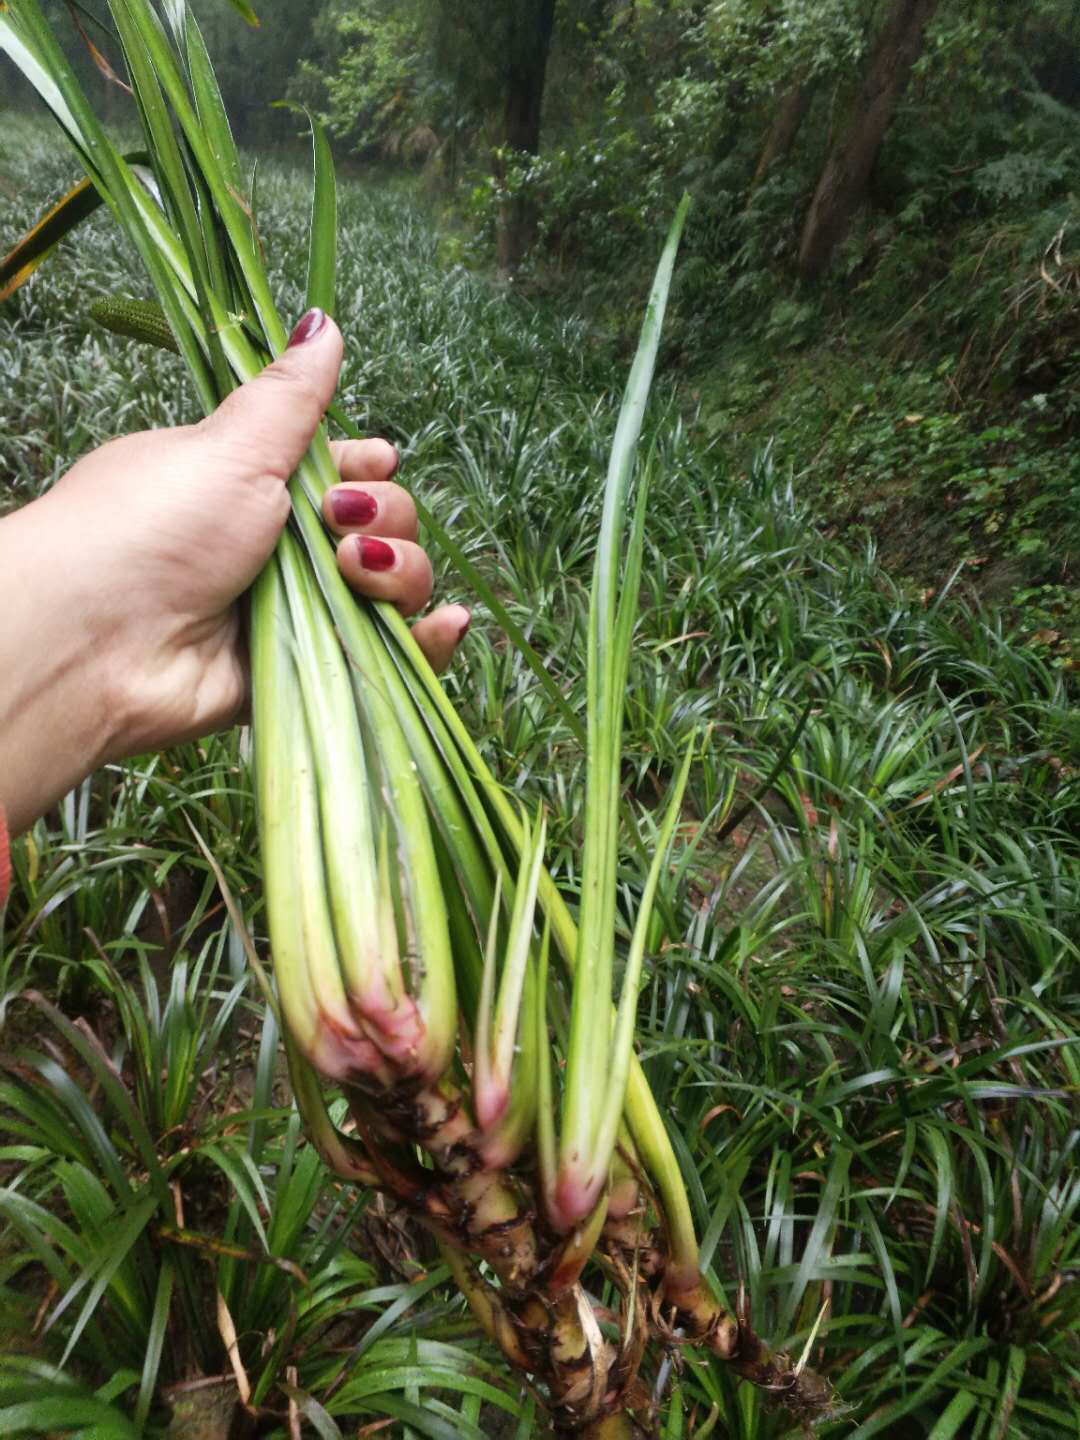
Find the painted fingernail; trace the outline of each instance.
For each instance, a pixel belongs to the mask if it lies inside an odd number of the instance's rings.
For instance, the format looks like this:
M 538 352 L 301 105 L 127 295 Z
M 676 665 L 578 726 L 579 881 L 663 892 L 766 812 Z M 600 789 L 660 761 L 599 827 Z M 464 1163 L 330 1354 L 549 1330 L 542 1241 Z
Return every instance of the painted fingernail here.
M 344 527 L 368 525 L 375 518 L 378 508 L 376 500 L 366 491 L 342 487 L 330 491 L 330 503 L 335 523 Z
M 360 537 L 358 543 L 360 562 L 364 569 L 375 571 L 387 571 L 395 565 L 396 553 L 392 546 L 382 540 L 371 537 Z
M 303 315 L 295 327 L 291 334 L 286 348 L 291 348 L 308 341 L 321 331 L 325 324 L 327 317 L 325 312 L 319 308 L 311 308 Z
M 460 627 L 457 637 L 457 644 L 462 641 L 468 632 L 471 624 L 471 614 L 469 614 Z

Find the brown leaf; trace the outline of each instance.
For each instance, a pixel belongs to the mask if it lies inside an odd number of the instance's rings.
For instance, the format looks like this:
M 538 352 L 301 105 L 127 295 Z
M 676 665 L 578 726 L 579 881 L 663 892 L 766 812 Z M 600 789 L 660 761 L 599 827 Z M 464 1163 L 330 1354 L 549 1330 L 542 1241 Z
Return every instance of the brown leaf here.
M 1032 1298 L 1031 1288 L 1026 1278 L 1020 1270 L 1016 1262 L 998 1241 L 991 1241 L 991 1247 L 994 1252 L 1010 1272 L 1027 1301 Z
M 130 95 L 134 94 L 131 87 L 115 72 L 107 59 L 91 39 L 81 22 L 74 6 L 68 2 L 68 9 L 72 19 L 95 65 L 107 81 L 116 85 Z
M 703 1129 L 710 1123 L 712 1119 L 722 1113 L 729 1112 L 738 1115 L 739 1113 L 734 1106 L 726 1104 L 720 1104 L 715 1106 L 706 1113 L 701 1122 L 701 1128 Z
M 162 1223 L 158 1228 L 158 1235 L 164 1240 L 196 1249 L 210 1255 L 246 1260 L 258 1264 L 269 1264 L 290 1275 L 305 1287 L 309 1282 L 305 1273 L 295 1262 L 283 1257 L 279 1257 L 249 1249 L 197 1232 Z
M 288 1423 L 290 1440 L 301 1440 L 301 1428 L 299 1407 L 294 1396 L 290 1393 L 288 1401 Z M 298 1374 L 296 1366 L 287 1366 L 286 1371 L 286 1380 L 294 1391 L 298 1384 Z
M 956 781 L 965 770 L 965 766 L 969 766 L 982 754 L 986 747 L 985 742 L 968 755 L 965 760 L 956 765 L 930 788 L 922 792 L 910 802 L 909 808 L 925 802 L 933 796 Z
M 217 1291 L 217 1312 L 218 1328 L 233 1370 L 242 1403 L 246 1406 L 250 1401 L 251 1387 L 239 1351 L 238 1340 L 233 1320 L 223 1295 Z

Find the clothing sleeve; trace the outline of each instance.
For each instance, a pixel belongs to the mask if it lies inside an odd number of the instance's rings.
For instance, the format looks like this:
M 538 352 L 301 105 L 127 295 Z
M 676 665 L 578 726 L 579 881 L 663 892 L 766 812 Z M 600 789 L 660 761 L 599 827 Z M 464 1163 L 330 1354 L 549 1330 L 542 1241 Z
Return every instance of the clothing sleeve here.
M 4 808 L 0 803 L 0 911 L 3 910 L 7 897 L 10 881 L 10 856 L 8 835 Z

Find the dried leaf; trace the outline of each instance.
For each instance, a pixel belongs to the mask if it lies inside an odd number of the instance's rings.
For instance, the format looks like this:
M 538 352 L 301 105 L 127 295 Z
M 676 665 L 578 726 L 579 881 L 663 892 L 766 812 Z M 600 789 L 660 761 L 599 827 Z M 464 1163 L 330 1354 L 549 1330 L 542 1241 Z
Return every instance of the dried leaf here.
M 987 749 L 984 742 L 962 761 L 955 766 L 931 787 L 923 791 L 910 802 L 909 808 L 927 801 L 934 795 L 955 782 L 964 771 L 966 766 L 969 767 Z
M 239 1351 L 237 1335 L 233 1321 L 223 1295 L 217 1291 L 217 1318 L 219 1331 L 233 1370 L 242 1403 L 247 1406 L 250 1400 L 251 1388 Z
M 131 88 L 113 69 L 108 60 L 91 39 L 79 17 L 76 8 L 69 0 L 68 9 L 72 19 L 96 67 L 106 80 L 116 85 L 130 96 L 134 93 Z

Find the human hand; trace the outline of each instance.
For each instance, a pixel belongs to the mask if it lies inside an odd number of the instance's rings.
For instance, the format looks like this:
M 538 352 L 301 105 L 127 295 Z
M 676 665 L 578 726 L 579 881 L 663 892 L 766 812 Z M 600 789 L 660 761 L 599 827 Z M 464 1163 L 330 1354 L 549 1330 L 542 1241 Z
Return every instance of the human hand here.
M 52 491 L 0 523 L 0 800 L 6 801 L 14 829 L 31 819 L 98 763 L 210 733 L 239 719 L 247 699 L 247 670 L 236 601 L 264 565 L 290 512 L 286 485 L 333 395 L 342 356 L 340 331 L 321 311 L 308 313 L 282 356 L 197 425 L 125 436 L 85 456 Z M 392 478 L 398 457 L 387 441 L 365 439 L 333 447 L 344 484 L 329 491 L 323 509 L 339 543 L 339 567 L 353 589 L 413 613 L 427 603 L 433 586 L 430 562 L 417 544 L 415 507 Z M 468 625 L 468 610 L 448 605 L 417 623 L 414 634 L 436 669 L 445 666 Z

